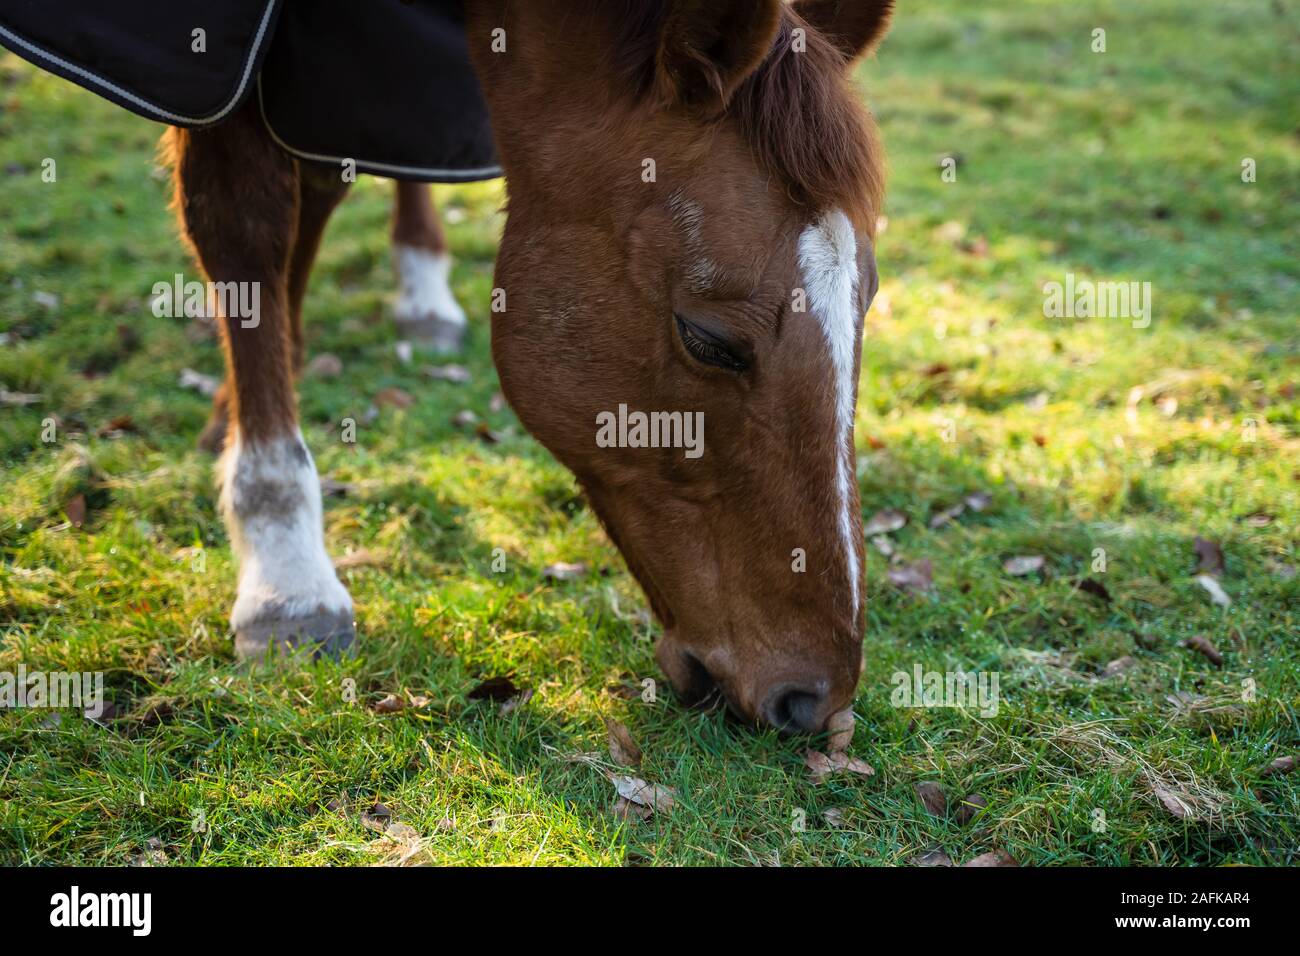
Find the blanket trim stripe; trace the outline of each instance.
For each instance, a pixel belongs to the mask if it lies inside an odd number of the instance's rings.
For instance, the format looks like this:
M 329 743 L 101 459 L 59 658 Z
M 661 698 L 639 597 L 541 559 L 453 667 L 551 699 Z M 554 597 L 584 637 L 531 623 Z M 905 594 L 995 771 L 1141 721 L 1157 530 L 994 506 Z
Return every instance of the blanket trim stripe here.
M 503 169 L 498 165 L 473 168 L 452 169 L 397 165 L 367 160 L 357 157 L 343 157 L 313 153 L 297 149 L 285 141 L 273 127 L 266 112 L 260 75 L 257 81 L 258 104 L 264 124 L 270 136 L 280 148 L 298 159 L 337 166 L 349 161 L 354 163 L 358 171 L 389 178 L 445 183 L 473 182 L 504 176 Z
M 211 125 L 222 120 L 243 101 L 255 67 L 261 59 L 269 32 L 268 28 L 282 0 L 267 0 L 266 7 L 247 57 L 238 87 L 223 107 L 208 116 L 196 118 L 183 116 L 170 112 L 93 72 L 59 57 L 0 25 L 0 35 L 15 53 L 19 53 L 37 65 L 74 82 L 84 81 L 113 101 L 144 116 L 177 125 L 194 128 Z

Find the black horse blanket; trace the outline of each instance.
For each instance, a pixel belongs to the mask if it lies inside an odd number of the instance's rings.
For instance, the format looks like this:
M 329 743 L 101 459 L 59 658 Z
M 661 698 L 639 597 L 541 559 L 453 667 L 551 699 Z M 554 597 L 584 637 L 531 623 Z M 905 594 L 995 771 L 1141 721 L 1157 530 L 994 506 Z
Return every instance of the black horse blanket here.
M 285 150 L 302 159 L 337 164 L 352 160 L 358 170 L 399 179 L 442 182 L 472 181 L 500 176 L 486 106 L 469 60 L 461 8 L 457 0 L 23 0 L 5 0 L 0 6 L 0 46 L 149 119 L 190 128 L 214 126 L 255 95 L 270 133 Z

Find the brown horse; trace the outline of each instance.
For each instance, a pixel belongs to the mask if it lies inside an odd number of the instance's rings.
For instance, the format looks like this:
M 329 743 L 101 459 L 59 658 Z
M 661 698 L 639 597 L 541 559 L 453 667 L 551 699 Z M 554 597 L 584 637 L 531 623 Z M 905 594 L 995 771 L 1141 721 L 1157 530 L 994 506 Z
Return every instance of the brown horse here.
M 467 324 L 466 317 L 450 286 L 451 257 L 444 231 L 428 186 L 419 182 L 396 181 L 392 228 L 394 266 L 398 281 L 398 294 L 394 309 L 397 337 L 438 353 L 457 353 L 463 345 Z M 291 304 L 294 310 L 292 325 L 294 371 L 301 372 L 305 358 L 301 329 L 301 306 L 315 251 L 304 246 L 298 254 L 303 256 L 292 270 Z M 223 382 L 214 396 L 211 417 L 197 443 L 204 449 L 217 455 L 224 449 L 229 420 L 229 391 Z M 327 219 L 337 199 L 307 206 Z M 308 226 L 319 238 L 326 220 Z
M 861 665 L 863 622 L 862 540 L 853 433 L 863 316 L 877 287 L 872 244 L 881 195 L 881 159 L 872 124 L 849 86 L 850 64 L 872 47 L 886 27 L 892 0 L 625 0 L 469 0 L 466 23 L 475 67 L 485 92 L 507 180 L 509 215 L 499 253 L 493 302 L 493 352 L 504 393 L 529 431 L 574 472 L 664 628 L 656 657 L 679 694 L 694 701 L 717 689 L 737 713 L 784 729 L 818 731 L 852 700 Z M 318 476 L 296 421 L 293 372 L 302 351 L 301 308 L 308 275 L 325 223 L 345 190 L 337 171 L 300 164 L 275 148 L 255 114 L 246 110 L 213 130 L 169 132 L 181 225 L 212 281 L 261 283 L 261 322 L 222 320 L 231 424 L 219 470 L 222 506 L 241 569 L 231 623 L 243 656 L 302 646 L 333 654 L 354 640 L 352 601 L 334 573 L 323 539 Z M 683 420 L 708 427 L 697 453 L 681 446 Z

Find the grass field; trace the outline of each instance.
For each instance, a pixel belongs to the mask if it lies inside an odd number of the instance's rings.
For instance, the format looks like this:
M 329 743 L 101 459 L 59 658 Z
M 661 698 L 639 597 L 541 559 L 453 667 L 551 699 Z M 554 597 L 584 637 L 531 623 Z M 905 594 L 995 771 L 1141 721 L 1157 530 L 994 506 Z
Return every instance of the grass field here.
M 494 399 L 487 313 L 502 186 L 438 187 L 457 261 L 454 284 L 472 319 L 467 385 L 432 379 L 393 349 L 388 182 L 362 181 L 332 223 L 308 298 L 309 350 L 339 356 L 344 375 L 301 385 L 302 425 L 323 476 L 350 487 L 326 503 L 327 536 L 358 605 L 360 658 L 253 674 L 236 666 L 225 624 L 236 575 L 214 497 L 211 460 L 194 447 L 209 401 L 178 383 L 183 367 L 220 375 L 217 345 L 186 321 L 152 317 L 152 284 L 195 271 L 177 243 L 153 149 L 160 128 L 0 54 L 0 387 L 41 401 L 0 406 L 0 670 L 103 671 L 115 713 L 98 720 L 25 708 L 0 715 L 0 862 L 227 864 L 509 863 L 514 864 L 902 864 L 937 846 L 958 863 L 1001 848 L 1023 864 L 1300 864 L 1300 776 L 1262 773 L 1271 760 L 1300 752 L 1300 494 L 1300 229 L 1300 7 L 1294 1 L 902 3 L 890 39 L 860 73 L 891 155 L 887 225 L 878 242 L 883 291 L 868 317 L 857 429 L 864 514 L 900 508 L 911 521 L 891 535 L 900 563 L 869 547 L 867 652 L 852 750 L 877 772 L 811 780 L 800 743 L 739 727 L 722 713 L 682 709 L 665 688 L 652 705 L 617 690 L 658 675 L 642 598 L 570 478 Z M 1043 284 L 1075 277 L 1152 283 L 1152 321 L 1043 317 Z M 603 718 L 622 721 L 645 751 L 640 776 L 678 791 L 675 808 L 643 821 L 615 817 Z M 892 674 L 922 670 L 997 673 L 998 713 L 891 705 Z M 1197 536 L 1222 545 L 1225 609 L 1195 579 Z M 483 678 L 508 674 L 534 696 L 511 711 L 466 696 Z M 891 584 L 886 573 L 925 559 L 933 568 L 933 590 L 917 595 Z M 451 423 L 471 408 L 502 437 L 489 445 Z M 936 528 L 930 517 L 977 491 L 992 500 Z M 550 582 L 541 571 L 555 561 L 588 562 L 590 575 Z M 949 813 L 927 812 L 915 786 L 932 781 L 947 794 Z M 409 391 L 413 407 L 368 409 L 386 387 Z M 1002 566 L 1012 556 L 1043 556 L 1042 571 L 1013 577 Z M 373 708 L 388 693 L 428 698 L 391 715 Z M 981 794 L 988 806 L 968 822 L 953 811 L 964 794 Z M 1199 634 L 1223 652 L 1221 666 L 1180 643 Z M 361 818 L 377 801 L 391 811 L 390 829 Z M 359 422 L 355 446 L 337 440 L 345 417 Z M 1091 52 L 1093 28 L 1106 28 L 1106 53 Z M 57 160 L 57 182 L 42 182 L 43 158 Z M 942 178 L 942 157 L 957 158 L 955 183 Z M 491 572 L 495 548 L 508 556 L 505 574 Z

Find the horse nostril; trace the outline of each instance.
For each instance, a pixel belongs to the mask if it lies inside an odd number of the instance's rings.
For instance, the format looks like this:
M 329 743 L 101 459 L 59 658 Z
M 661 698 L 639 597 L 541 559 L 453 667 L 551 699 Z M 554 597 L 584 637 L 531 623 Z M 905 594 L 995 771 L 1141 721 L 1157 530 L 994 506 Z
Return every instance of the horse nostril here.
M 679 680 L 673 681 L 674 689 L 688 707 L 705 704 L 718 689 L 717 682 L 704 665 L 691 652 L 684 652 L 681 656 L 682 668 L 678 675 Z
M 786 686 L 779 688 L 769 694 L 760 711 L 760 716 L 768 723 L 782 732 L 816 733 L 822 729 L 821 713 L 823 700 L 822 696 L 805 690 Z

